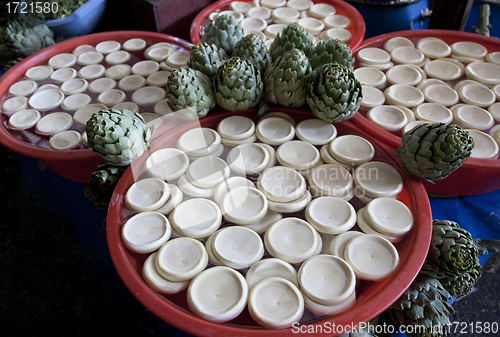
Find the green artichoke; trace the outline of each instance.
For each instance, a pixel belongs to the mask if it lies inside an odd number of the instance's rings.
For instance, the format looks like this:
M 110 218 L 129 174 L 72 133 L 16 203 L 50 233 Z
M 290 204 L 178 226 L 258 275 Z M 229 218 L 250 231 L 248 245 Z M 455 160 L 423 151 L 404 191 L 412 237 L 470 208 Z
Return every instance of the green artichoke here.
M 55 44 L 54 37 L 52 30 L 40 22 L 32 18 L 26 17 L 12 22 L 6 27 L 6 34 L 12 45 L 22 56 L 26 57 L 38 51 L 47 46 Z
M 417 176 L 424 179 L 431 180 L 440 180 L 445 178 L 455 170 L 459 168 L 470 156 L 474 145 L 474 141 L 467 131 L 454 124 L 434 123 L 425 123 L 415 127 L 404 134 L 401 147 L 397 148 L 396 155 L 400 157 L 405 168 L 408 174 Z
M 276 37 L 273 41 L 269 49 L 269 52 L 274 62 L 279 56 L 285 55 L 283 54 L 288 51 L 296 48 L 301 50 L 308 54 L 310 49 L 313 45 L 313 41 L 311 37 L 307 31 L 303 28 L 295 24 L 291 24 L 284 28 L 281 33 L 278 33 Z
M 213 20 L 208 23 L 205 27 L 201 42 L 205 42 L 209 44 L 213 44 L 220 48 L 224 49 L 227 54 L 231 55 L 236 44 L 244 35 L 244 31 L 241 25 L 234 16 L 226 14 L 220 14 Z
M 453 274 L 445 271 L 443 274 L 444 276 L 440 281 L 445 289 L 453 296 L 460 298 L 466 295 L 471 291 L 475 284 L 481 276 L 481 265 L 478 260 L 474 267 L 470 271 L 464 272 L 459 273 L 459 275 Z
M 33 18 L 27 17 L 19 17 L 19 18 L 9 23 L 5 28 L 0 31 L 0 66 L 6 66 L 10 67 L 25 57 L 30 55 L 48 46 L 55 44 L 53 31 L 45 25 Z
M 215 99 L 218 105 L 224 109 L 231 111 L 244 110 L 256 106 L 259 102 L 263 93 L 263 84 L 259 70 L 248 60 L 240 57 L 233 57 L 228 60 L 220 67 L 214 79 Z
M 308 55 L 312 69 L 316 69 L 324 64 L 331 63 L 337 63 L 345 66 L 351 70 L 353 70 L 354 64 L 354 59 L 352 55 L 352 51 L 348 44 L 338 39 L 330 39 L 324 40 L 318 42 L 315 46 L 311 48 Z
M 88 140 L 88 144 L 96 154 L 103 158 L 107 164 L 114 166 L 127 166 L 134 160 L 140 157 L 148 147 L 153 133 L 154 129 L 146 127 L 146 123 L 140 114 L 123 109 L 119 110 L 115 109 L 103 110 L 93 114 L 87 122 L 86 127 L 86 132 Z
M 200 43 L 191 47 L 190 57 L 187 62 L 187 66 L 190 68 L 201 71 L 204 74 L 211 78 L 214 76 L 217 70 L 222 63 L 229 58 L 226 52 L 222 49 L 213 44 L 204 43 Z
M 431 244 L 427 258 L 427 261 L 431 262 L 443 270 L 455 273 L 456 272 L 470 271 L 475 266 L 478 261 L 478 250 L 473 241 L 471 234 L 466 230 L 460 227 L 456 222 L 445 220 L 433 220 L 433 231 Z
M 173 111 L 176 111 L 190 107 L 194 108 L 196 110 L 198 117 L 204 117 L 211 109 L 215 107 L 215 103 L 213 87 L 209 77 L 201 72 L 197 70 L 189 68 L 179 68 L 172 71 L 167 82 L 168 104 Z
M 360 106 L 363 97 L 361 84 L 355 77 L 353 72 L 346 67 L 342 65 L 334 63 L 328 63 L 312 71 L 310 75 L 310 80 L 308 86 L 308 92 L 306 100 L 308 104 L 315 116 L 329 123 L 335 123 L 347 120 L 354 116 Z
M 465 296 L 472 288 L 480 276 L 481 268 L 478 257 L 479 251 L 476 246 L 470 233 L 466 230 L 462 228 L 455 222 L 446 220 L 433 220 L 433 225 L 432 240 L 426 260 L 420 273 L 439 279 L 444 288 L 453 296 L 459 298 Z
M 408 288 L 396 302 L 389 307 L 386 312 L 395 324 L 406 326 L 406 333 L 408 337 L 433 337 L 446 336 L 451 323 L 448 316 L 454 313 L 454 308 L 447 302 L 452 299 L 449 293 L 443 287 L 439 280 L 431 277 L 419 274 Z
M 104 163 L 100 163 L 92 173 L 89 181 L 84 187 L 84 195 L 93 202 L 98 208 L 103 209 L 107 208 L 111 199 L 114 190 L 119 180 L 127 168 L 123 166 L 114 166 Z
M 272 103 L 287 106 L 299 107 L 305 104 L 307 93 L 307 85 L 309 81 L 308 75 L 310 70 L 309 61 L 304 52 L 298 49 L 292 49 L 276 59 L 268 68 L 264 74 L 264 79 L 265 95 L 267 100 Z
M 236 56 L 248 59 L 250 61 L 258 68 L 262 75 L 272 61 L 271 57 L 264 42 L 261 37 L 255 34 L 249 34 L 249 35 L 242 37 L 236 44 L 232 54 L 233 57 Z

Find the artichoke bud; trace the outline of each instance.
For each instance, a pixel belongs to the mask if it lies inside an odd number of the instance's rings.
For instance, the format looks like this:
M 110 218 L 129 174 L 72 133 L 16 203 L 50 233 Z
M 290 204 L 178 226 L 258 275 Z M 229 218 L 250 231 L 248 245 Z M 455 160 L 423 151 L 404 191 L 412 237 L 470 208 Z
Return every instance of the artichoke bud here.
M 275 104 L 298 107 L 306 103 L 307 85 L 309 81 L 308 75 L 310 70 L 309 61 L 304 52 L 299 49 L 293 49 L 288 51 L 282 56 L 280 56 L 269 66 L 264 74 L 264 81 L 266 90 L 265 94 L 268 101 Z
M 454 314 L 454 308 L 447 302 L 452 299 L 450 295 L 444 288 L 440 281 L 431 277 L 419 274 L 415 279 L 410 286 L 400 297 L 396 302 L 389 307 L 386 312 L 395 325 L 418 327 L 418 333 L 412 334 L 408 332 L 414 329 L 407 329 L 407 334 L 409 337 L 418 336 L 445 336 L 450 325 L 449 315 Z M 442 330 L 437 332 L 436 326 L 440 326 Z
M 327 63 L 337 63 L 345 66 L 351 70 L 353 70 L 355 60 L 352 55 L 352 51 L 348 44 L 338 39 L 329 39 L 327 40 L 319 41 L 315 46 L 311 48 L 308 55 L 312 68 L 315 69 Z
M 328 63 L 316 69 L 311 72 L 311 79 L 308 85 L 307 102 L 313 113 L 317 117 L 331 123 L 341 122 L 354 116 L 360 105 L 363 97 L 361 84 L 356 78 L 351 70 L 343 65 L 335 63 Z
M 248 59 L 251 62 L 257 67 L 262 75 L 271 62 L 272 60 L 270 55 L 264 42 L 261 37 L 255 34 L 250 34 L 243 37 L 237 42 L 233 51 L 232 56 L 236 56 Z
M 215 103 L 213 87 L 209 77 L 198 70 L 190 68 L 177 68 L 169 76 L 167 83 L 168 100 L 167 102 L 170 108 L 174 111 L 182 110 L 190 107 L 194 109 L 199 117 L 205 116 L 211 109 L 215 107 Z
M 221 14 L 211 21 L 205 26 L 203 35 L 201 41 L 209 44 L 213 44 L 220 48 L 224 49 L 227 55 L 231 55 L 236 43 L 243 37 L 244 33 L 240 23 L 231 15 L 225 14 Z
M 470 233 L 461 227 L 456 222 L 445 220 L 433 220 L 433 226 L 432 239 L 427 258 L 422 268 L 420 273 L 434 278 L 439 279 L 444 288 L 452 295 L 458 298 L 465 296 L 471 290 L 475 283 L 479 279 L 481 272 L 481 266 L 478 257 L 479 252 Z
M 259 70 L 249 60 L 238 57 L 232 57 L 220 66 L 214 79 L 215 100 L 222 108 L 230 111 L 245 110 L 258 104 L 261 98 L 263 91 L 263 84 Z
M 273 41 L 269 49 L 269 53 L 273 61 L 277 59 L 278 57 L 284 55 L 288 51 L 294 49 L 294 48 L 299 49 L 308 54 L 310 49 L 313 45 L 312 39 L 308 32 L 303 28 L 295 24 L 290 24 L 282 30 L 282 32 L 277 34 L 276 38 Z
M 154 129 L 147 128 L 144 120 L 140 114 L 125 110 L 110 109 L 108 110 L 102 110 L 93 114 L 86 124 L 86 131 L 89 145 L 95 153 L 104 159 L 107 164 L 114 166 L 126 166 L 142 155 L 144 151 L 148 148 Z
M 224 49 L 217 47 L 215 44 L 201 43 L 191 47 L 191 51 L 190 56 L 188 60 L 187 65 L 189 67 L 200 71 L 206 75 L 210 78 L 214 76 L 218 68 L 223 62 L 229 58 L 227 54 Z
M 84 194 L 88 199 L 92 200 L 97 207 L 103 209 L 108 207 L 113 192 L 119 180 L 125 171 L 125 167 L 121 166 L 114 166 L 104 163 L 100 163 L 92 173 L 88 182 L 84 187 Z
M 424 179 L 431 180 L 440 180 L 445 178 L 455 170 L 461 166 L 469 157 L 474 146 L 474 141 L 467 131 L 458 126 L 453 124 L 435 123 L 426 123 L 417 126 L 405 133 L 402 139 L 402 143 L 401 147 L 397 149 L 396 154 L 401 158 L 402 162 L 406 169 L 408 174 L 417 176 Z

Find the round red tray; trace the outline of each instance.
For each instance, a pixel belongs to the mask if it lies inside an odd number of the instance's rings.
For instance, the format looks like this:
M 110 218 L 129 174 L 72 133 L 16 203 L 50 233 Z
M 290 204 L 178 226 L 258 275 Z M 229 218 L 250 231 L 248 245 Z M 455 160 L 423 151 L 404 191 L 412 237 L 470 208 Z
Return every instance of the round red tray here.
M 314 3 L 326 3 L 332 5 L 336 10 L 336 14 L 343 15 L 347 17 L 351 22 L 351 23 L 346 29 L 350 31 L 352 37 L 349 43 L 350 48 L 354 50 L 360 45 L 363 40 L 365 33 L 365 21 L 357 9 L 348 3 L 340 0 L 313 0 Z M 208 6 L 204 10 L 200 11 L 193 21 L 190 31 L 190 36 L 192 44 L 197 44 L 201 42 L 201 34 L 204 27 L 208 22 L 208 18 L 210 14 L 216 11 L 224 10 L 229 8 L 229 4 L 236 0 L 219 0 Z M 246 2 L 252 2 L 250 1 L 245 1 Z
M 142 266 L 149 254 L 137 254 L 127 249 L 121 238 L 121 229 L 124 223 L 133 213 L 124 208 L 124 196 L 128 189 L 134 182 L 134 177 L 146 177 L 142 172 L 145 161 L 150 153 L 162 148 L 176 146 L 176 140 L 186 131 L 197 126 L 215 128 L 220 120 L 234 114 L 234 112 L 221 111 L 212 113 L 198 121 L 180 125 L 173 129 L 158 129 L 147 153 L 133 163 L 126 171 L 120 180 L 115 190 L 109 207 L 107 219 L 107 238 L 110 254 L 116 269 L 124 283 L 136 298 L 153 313 L 166 322 L 192 335 L 221 337 L 250 336 L 295 336 L 300 327 L 276 330 L 271 330 L 260 327 L 251 318 L 246 308 L 235 320 L 222 324 L 215 324 L 199 318 L 189 311 L 186 298 L 186 291 L 173 295 L 161 295 L 150 288 L 142 278 Z M 377 151 L 374 160 L 384 161 L 396 167 L 403 177 L 404 187 L 398 198 L 410 208 L 414 215 L 415 225 L 409 233 L 396 246 L 400 255 L 400 263 L 392 276 L 381 281 L 374 282 L 362 281 L 357 288 L 357 300 L 353 307 L 345 312 L 334 316 L 318 318 L 300 323 L 318 330 L 324 328 L 323 333 L 314 334 L 319 336 L 338 335 L 335 330 L 328 332 L 328 327 L 352 327 L 372 319 L 393 303 L 409 286 L 420 270 L 427 254 L 431 238 L 432 219 L 429 201 L 426 192 L 419 179 L 404 175 L 404 171 L 393 154 L 393 148 L 385 144 L 350 121 L 335 124 L 339 134 L 353 134 L 363 136 L 372 143 Z M 289 114 L 298 122 L 305 119 L 315 118 L 309 110 L 296 108 L 271 107 L 271 111 L 283 111 Z M 239 113 L 257 121 L 256 108 Z
M 102 161 L 90 148 L 70 150 L 55 150 L 35 146 L 16 137 L 6 128 L 8 117 L 5 113 L 0 113 L 0 143 L 17 153 L 36 158 L 57 174 L 67 179 L 85 184 L 98 163 Z M 115 31 L 92 34 L 74 38 L 55 44 L 27 57 L 13 67 L 1 77 L 0 86 L 0 103 L 7 94 L 10 86 L 23 78 L 26 71 L 33 66 L 46 64 L 51 57 L 60 53 L 71 52 L 78 46 L 84 44 L 95 45 L 100 42 L 108 40 L 115 40 L 119 42 L 124 42 L 131 38 L 143 38 L 149 45 L 158 42 L 168 42 L 183 47 L 189 45 L 187 41 L 161 33 L 134 31 Z
M 476 195 L 491 192 L 500 189 L 500 159 L 491 159 L 469 158 L 461 167 L 452 173 L 445 179 L 431 183 L 423 180 L 424 186 L 428 192 L 437 194 L 459 196 Z M 419 40 L 425 37 L 437 37 L 450 44 L 460 41 L 470 41 L 479 43 L 486 47 L 489 52 L 496 51 L 500 51 L 500 40 L 498 39 L 477 34 L 458 31 L 436 30 L 413 30 L 388 33 L 367 39 L 352 53 L 356 55 L 359 50 L 369 47 L 376 47 L 381 48 L 388 39 L 398 36 L 409 38 L 415 43 Z M 388 132 L 371 122 L 361 114 L 357 113 L 353 121 L 363 130 L 377 137 L 384 142 L 396 149 L 401 145 L 401 137 Z

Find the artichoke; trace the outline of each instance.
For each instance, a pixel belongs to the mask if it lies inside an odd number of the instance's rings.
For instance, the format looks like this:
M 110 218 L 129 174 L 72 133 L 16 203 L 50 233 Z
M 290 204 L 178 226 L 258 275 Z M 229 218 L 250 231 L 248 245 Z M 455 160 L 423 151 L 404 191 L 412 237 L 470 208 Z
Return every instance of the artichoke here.
M 298 49 L 292 49 L 276 59 L 268 68 L 264 74 L 264 79 L 265 95 L 267 100 L 272 103 L 287 106 L 299 107 L 305 104 L 307 92 L 307 85 L 309 81 L 308 75 L 310 70 L 309 61 L 304 52 Z
M 173 111 L 176 111 L 190 107 L 194 108 L 196 110 L 198 117 L 204 117 L 209 111 L 209 110 L 215 107 L 214 93 L 212 83 L 208 76 L 197 70 L 189 68 L 179 68 L 172 71 L 167 82 L 168 104 Z
M 333 63 L 328 63 L 312 71 L 310 75 L 310 80 L 308 86 L 308 91 L 306 100 L 308 104 L 315 116 L 329 123 L 335 123 L 347 120 L 354 116 L 360 106 L 363 97 L 361 84 L 356 78 L 351 70 L 342 65 Z
M 23 58 L 32 54 L 48 46 L 55 44 L 53 31 L 45 25 L 33 18 L 27 17 L 19 17 L 19 18 L 11 22 L 1 31 L 0 38 L 0 66 L 11 66 L 19 61 Z
M 219 68 L 214 80 L 215 99 L 218 105 L 224 109 L 232 111 L 245 110 L 255 106 L 259 103 L 263 92 L 263 84 L 259 70 L 248 60 L 240 57 L 233 57 L 228 60 Z
M 453 296 L 460 298 L 466 295 L 470 292 L 477 281 L 481 275 L 481 265 L 478 260 L 474 267 L 470 271 L 462 272 L 458 275 L 447 272 L 443 272 L 444 276 L 440 281 L 445 289 Z
M 478 261 L 478 250 L 473 241 L 471 234 L 466 230 L 462 228 L 455 222 L 446 220 L 433 220 L 433 229 L 431 245 L 428 252 L 427 260 L 440 268 L 440 269 L 455 273 L 469 271 L 475 266 Z
M 100 163 L 92 173 L 89 181 L 84 187 L 84 195 L 93 202 L 98 208 L 103 209 L 107 208 L 111 199 L 114 190 L 120 178 L 125 171 L 126 167 L 109 165 L 105 163 Z
M 38 51 L 47 46 L 55 44 L 53 31 L 45 25 L 35 19 L 28 17 L 24 17 L 12 22 L 6 27 L 5 31 L 7 38 L 18 53 L 25 57 L 30 55 Z
M 227 54 L 231 55 L 236 44 L 244 35 L 244 31 L 241 25 L 234 16 L 226 14 L 220 14 L 213 20 L 208 23 L 205 27 L 201 42 L 205 42 L 209 44 L 213 44 L 220 48 L 224 49 Z
M 88 140 L 88 144 L 96 154 L 103 158 L 107 164 L 114 166 L 127 166 L 134 160 L 140 157 L 148 147 L 154 130 L 153 128 L 147 128 L 144 120 L 140 114 L 123 109 L 119 110 L 115 109 L 102 110 L 93 114 L 87 122 L 86 127 L 86 132 Z
M 238 56 L 247 59 L 253 63 L 255 67 L 257 67 L 262 75 L 266 69 L 272 62 L 271 57 L 264 42 L 261 37 L 255 34 L 250 34 L 243 37 L 237 42 L 233 51 L 232 56 Z
M 319 67 L 324 64 L 331 63 L 337 63 L 345 66 L 351 70 L 353 70 L 354 64 L 354 59 L 352 55 L 352 51 L 348 44 L 338 39 L 329 39 L 320 41 L 313 47 L 311 49 L 308 55 L 309 59 L 312 69 L 315 69 Z
M 295 24 L 290 24 L 282 30 L 282 32 L 277 34 L 276 38 L 273 41 L 269 49 L 269 52 L 271 56 L 273 61 L 277 59 L 280 56 L 284 55 L 284 53 L 295 48 L 299 49 L 303 51 L 308 54 L 310 49 L 313 45 L 313 41 L 311 37 L 307 31 L 303 28 Z
M 222 63 L 229 58 L 226 52 L 222 49 L 213 44 L 204 43 L 200 43 L 191 47 L 190 56 L 187 62 L 187 66 L 193 69 L 201 71 L 204 74 L 211 78 L 214 76 L 217 70 Z
M 445 178 L 455 170 L 459 168 L 470 156 L 474 145 L 474 141 L 467 131 L 454 124 L 434 123 L 425 123 L 415 127 L 404 134 L 401 147 L 397 148 L 396 155 L 400 157 L 405 168 L 408 174 L 417 176 L 424 179 L 431 180 L 440 180 Z
M 407 328 L 406 333 L 408 337 L 441 336 L 446 336 L 451 324 L 448 316 L 454 313 L 454 308 L 447 302 L 452 299 L 450 295 L 443 287 L 439 280 L 425 275 L 419 274 L 408 288 L 396 302 L 389 307 L 386 312 L 395 324 L 399 324 L 406 327 L 411 326 L 413 328 Z
M 426 260 L 420 273 L 439 279 L 444 288 L 453 296 L 460 298 L 467 294 L 472 288 L 480 276 L 481 268 L 478 257 L 479 251 L 476 246 L 470 233 L 466 230 L 462 228 L 455 222 L 446 220 L 433 220 L 433 225 L 432 240 Z

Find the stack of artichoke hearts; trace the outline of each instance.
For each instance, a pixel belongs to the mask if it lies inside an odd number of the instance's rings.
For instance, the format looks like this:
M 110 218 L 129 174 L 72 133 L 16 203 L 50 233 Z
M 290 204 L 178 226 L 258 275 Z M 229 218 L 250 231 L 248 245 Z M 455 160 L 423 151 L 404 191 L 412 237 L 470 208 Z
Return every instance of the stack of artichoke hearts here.
M 325 40 L 313 45 L 311 37 L 304 29 L 294 24 L 289 25 L 279 33 L 268 50 L 261 37 L 254 34 L 245 35 L 240 23 L 231 15 L 221 14 L 205 26 L 201 43 L 191 46 L 191 52 L 186 68 L 180 68 L 173 71 L 169 77 L 167 87 L 169 107 L 174 111 L 191 107 L 197 111 L 198 117 L 202 117 L 217 106 L 230 111 L 244 110 L 267 103 L 291 107 L 300 107 L 307 104 L 315 116 L 331 123 L 341 122 L 351 118 L 357 111 L 363 98 L 361 85 L 352 72 L 354 60 L 350 46 L 339 40 Z

